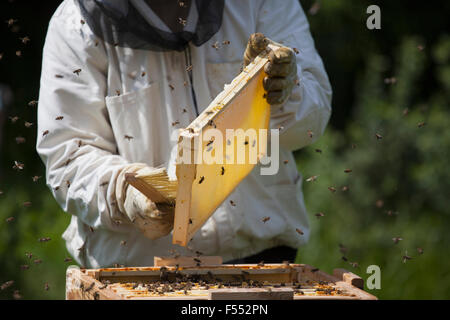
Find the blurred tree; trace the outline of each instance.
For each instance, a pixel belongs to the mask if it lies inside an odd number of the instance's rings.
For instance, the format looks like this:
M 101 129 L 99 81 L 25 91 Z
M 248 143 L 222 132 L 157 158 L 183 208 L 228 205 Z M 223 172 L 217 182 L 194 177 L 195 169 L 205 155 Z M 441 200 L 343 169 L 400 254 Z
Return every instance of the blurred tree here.
M 448 87 L 450 80 L 448 75 L 450 47 L 448 37 L 444 36 L 431 51 L 437 68 L 435 77 L 440 80 L 431 97 L 422 99 L 416 95 L 416 87 L 424 73 L 426 54 L 418 45 L 422 44 L 422 39 L 408 37 L 403 40 L 396 59 L 395 77 L 383 79 L 382 75 L 386 65 L 384 56 L 370 54 L 365 75 L 360 82 L 353 121 L 349 124 L 345 135 L 330 128 L 319 143 L 302 151 L 298 159 L 299 169 L 303 171 L 306 178 L 311 175 L 320 175 L 316 182 L 305 182 L 305 199 L 312 214 L 320 211 L 326 214 L 319 220 L 313 217 L 312 243 L 300 250 L 299 261 L 325 267 L 330 271 L 338 265 L 354 270 L 362 276 L 366 276 L 366 268 L 373 264 L 380 266 L 382 273 L 382 290 L 372 292 L 381 298 L 449 299 L 450 295 L 448 288 L 450 281 L 450 261 L 440 258 L 450 244 L 448 209 L 450 205 L 448 194 L 450 186 L 450 172 L 447 167 L 450 156 L 450 133 L 448 129 L 450 116 Z M 334 186 L 338 192 L 330 192 L 328 186 Z M 402 261 L 405 255 L 413 260 Z M 321 154 L 314 152 L 317 148 L 322 150 Z

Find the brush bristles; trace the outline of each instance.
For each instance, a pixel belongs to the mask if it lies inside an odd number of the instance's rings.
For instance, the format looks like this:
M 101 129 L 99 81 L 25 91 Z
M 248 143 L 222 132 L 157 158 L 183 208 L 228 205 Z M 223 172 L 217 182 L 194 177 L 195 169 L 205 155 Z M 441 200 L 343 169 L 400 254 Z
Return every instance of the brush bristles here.
M 140 180 L 150 185 L 157 191 L 163 195 L 166 198 L 171 201 L 176 200 L 177 188 L 178 184 L 177 180 L 170 180 L 165 168 L 145 168 L 138 171 L 135 178 Z

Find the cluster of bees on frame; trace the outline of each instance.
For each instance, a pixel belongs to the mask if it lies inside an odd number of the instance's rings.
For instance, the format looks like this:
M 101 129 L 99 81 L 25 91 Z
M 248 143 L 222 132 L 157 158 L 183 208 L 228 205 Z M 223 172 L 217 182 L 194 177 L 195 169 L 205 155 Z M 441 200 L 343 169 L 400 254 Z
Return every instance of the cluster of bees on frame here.
M 159 280 L 148 282 L 136 282 L 114 283 L 109 280 L 102 280 L 102 286 L 97 288 L 101 290 L 109 286 L 114 287 L 118 286 L 134 292 L 140 296 L 150 295 L 151 296 L 160 296 L 178 294 L 182 294 L 186 295 L 197 294 L 201 291 L 212 289 L 243 288 L 264 288 L 270 292 L 274 288 L 289 287 L 293 289 L 295 295 L 348 295 L 347 293 L 332 286 L 332 284 L 325 281 L 319 281 L 307 280 L 300 282 L 295 280 L 291 283 L 276 283 L 251 279 L 251 273 L 245 270 L 241 270 L 239 274 L 224 275 L 225 278 L 214 274 L 209 270 L 205 274 L 191 273 L 184 273 L 182 268 L 176 263 L 175 267 L 160 267 L 159 272 Z M 200 258 L 201 252 L 195 251 L 196 257 L 195 259 L 197 268 L 201 266 L 201 262 Z M 84 291 L 88 291 L 94 287 L 94 283 L 91 283 L 86 289 L 82 283 L 80 288 Z M 265 268 L 264 260 L 257 264 L 257 268 Z M 175 259 L 179 254 L 174 250 L 169 250 Z M 288 268 L 290 264 L 287 260 L 282 263 Z M 314 273 L 320 270 L 316 268 L 310 271 Z M 94 299 L 99 298 L 98 293 L 94 295 Z

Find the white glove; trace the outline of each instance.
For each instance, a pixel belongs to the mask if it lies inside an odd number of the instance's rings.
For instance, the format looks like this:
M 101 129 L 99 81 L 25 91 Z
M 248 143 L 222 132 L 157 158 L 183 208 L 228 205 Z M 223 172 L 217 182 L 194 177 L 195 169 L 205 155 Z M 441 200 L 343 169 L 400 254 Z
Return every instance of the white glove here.
M 174 216 L 174 206 L 168 204 L 160 203 L 156 204 L 135 188 L 127 183 L 125 179 L 125 173 L 134 173 L 147 166 L 145 164 L 137 163 L 126 167 L 122 170 L 117 179 L 116 186 L 116 198 L 119 209 L 145 236 L 153 240 L 164 236 L 170 233 L 173 228 Z

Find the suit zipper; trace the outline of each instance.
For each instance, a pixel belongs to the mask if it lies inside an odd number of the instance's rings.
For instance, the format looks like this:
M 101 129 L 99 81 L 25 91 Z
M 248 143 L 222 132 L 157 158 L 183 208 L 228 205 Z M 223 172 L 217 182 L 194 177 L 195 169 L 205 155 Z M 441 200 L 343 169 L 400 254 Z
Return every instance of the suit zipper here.
M 191 93 L 194 105 L 196 116 L 199 116 L 199 114 L 197 102 L 196 95 L 193 83 L 193 71 L 191 67 L 188 73 L 190 83 Z M 192 64 L 191 55 L 191 51 L 189 45 L 188 45 L 186 50 L 185 51 L 186 68 L 193 65 Z

